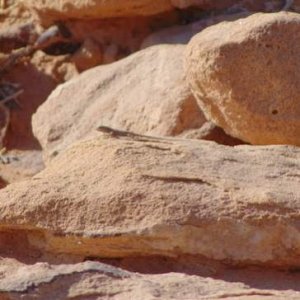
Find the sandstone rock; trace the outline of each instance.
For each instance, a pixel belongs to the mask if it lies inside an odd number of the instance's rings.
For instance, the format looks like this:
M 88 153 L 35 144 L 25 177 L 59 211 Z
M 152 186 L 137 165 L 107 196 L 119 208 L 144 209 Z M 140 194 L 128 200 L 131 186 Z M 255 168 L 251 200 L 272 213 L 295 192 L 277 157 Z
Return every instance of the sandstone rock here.
M 55 158 L 46 169 L 29 180 L 11 184 L 0 192 L 0 255 L 4 257 L 22 245 L 21 255 L 43 259 L 52 255 L 62 254 L 80 257 L 118 257 L 159 255 L 174 257 L 181 255 L 200 255 L 205 258 L 235 264 L 254 264 L 268 266 L 299 268 L 300 264 L 299 201 L 300 197 L 299 184 L 300 151 L 297 147 L 282 146 L 262 147 L 244 146 L 228 147 L 205 141 L 139 136 L 115 132 L 111 134 L 107 133 L 73 146 Z
M 25 264 L 12 259 L 2 259 L 0 266 L 2 276 L 0 280 L 0 297 L 5 300 L 30 299 L 56 300 L 75 299 L 83 300 L 88 299 L 109 299 L 116 300 L 141 299 L 146 300 L 161 299 L 165 300 L 202 299 L 236 298 L 241 299 L 297 299 L 300 294 L 296 285 L 292 290 L 293 284 L 282 283 L 283 279 L 297 280 L 300 276 L 276 275 L 282 281 L 274 284 L 270 278 L 274 277 L 274 272 L 263 279 L 267 287 L 254 287 L 239 279 L 234 281 L 221 278 L 217 279 L 176 273 L 158 274 L 153 275 L 133 273 L 114 267 L 97 262 L 88 261 L 83 263 L 71 264 L 58 264 L 52 265 L 47 263 Z M 253 272 L 251 276 L 259 278 L 261 273 Z
M 77 19 L 95 19 L 106 18 L 127 17 L 140 15 L 142 16 L 153 15 L 168 11 L 172 9 L 172 6 L 169 0 L 161 0 L 157 1 L 147 0 L 112 0 L 108 1 L 102 0 L 95 1 L 89 0 L 85 1 L 81 0 L 72 1 L 68 0 L 55 1 L 49 0 L 23 0 L 22 2 L 25 7 L 34 11 L 38 14 L 39 18 L 44 24 L 48 23 L 48 24 L 56 20 Z
M 11 5 L 6 5 L 6 8 L 1 10 L 0 17 L 1 25 L 1 29 L 7 27 L 8 31 L 9 29 L 8 25 L 13 27 L 19 25 L 25 24 L 33 21 L 33 16 L 27 8 L 26 8 L 18 1 L 19 2 L 14 4 L 16 5 L 9 6 Z M 7 0 L 6 4 L 9 4 Z
M 235 22 L 225 23 L 210 27 L 194 37 L 188 46 L 186 58 L 188 78 L 194 94 L 207 118 L 222 128 L 229 134 L 252 144 L 289 144 L 300 145 L 300 108 L 299 104 L 300 62 L 298 58 L 300 54 L 300 18 L 298 14 L 282 12 L 274 14 L 257 14 Z
M 213 141 L 224 145 L 233 146 L 238 145 L 245 144 L 244 142 L 238 139 L 232 137 L 226 134 L 223 129 L 215 125 L 214 123 L 210 122 L 206 122 L 201 128 L 188 130 L 182 133 L 180 136 L 185 138 L 194 139 L 200 139 Z
M 99 125 L 103 125 L 144 134 L 165 135 L 176 135 L 188 129 L 201 127 L 205 120 L 185 81 L 182 64 L 183 46 L 157 46 L 137 53 L 123 60 L 110 65 L 97 67 L 84 73 L 78 77 L 57 88 L 43 105 L 39 107 L 32 121 L 34 134 L 38 139 L 47 155 L 59 151 L 75 141 L 86 136 Z

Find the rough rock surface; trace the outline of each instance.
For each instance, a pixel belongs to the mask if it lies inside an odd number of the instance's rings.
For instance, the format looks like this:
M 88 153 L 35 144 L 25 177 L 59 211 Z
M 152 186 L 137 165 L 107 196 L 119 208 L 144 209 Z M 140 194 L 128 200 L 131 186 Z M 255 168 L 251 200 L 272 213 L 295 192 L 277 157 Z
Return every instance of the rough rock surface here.
M 43 171 L 30 180 L 12 184 L 0 191 L 0 237 L 3 242 L 0 254 L 4 256 L 16 247 L 15 243 L 21 235 L 23 244 L 21 253 L 42 259 L 48 255 L 67 254 L 82 257 L 115 257 L 159 255 L 172 257 L 187 254 L 196 255 L 233 264 L 252 264 L 296 268 L 300 266 L 299 201 L 300 197 L 299 184 L 300 150 L 295 147 L 282 146 L 262 147 L 244 146 L 228 147 L 205 141 L 148 137 L 107 131 L 94 138 L 80 143 L 63 152 Z M 8 239 L 13 233 L 14 239 Z
M 47 155 L 59 151 L 75 141 L 86 136 L 99 125 L 103 125 L 144 134 L 163 135 L 177 135 L 187 129 L 198 128 L 204 123 L 205 119 L 185 81 L 182 63 L 184 46 L 156 46 L 137 53 L 123 60 L 110 65 L 97 67 L 86 72 L 65 84 L 61 85 L 52 93 L 44 104 L 40 106 L 33 118 L 33 130 Z
M 186 60 L 188 78 L 194 94 L 207 118 L 225 130 L 229 134 L 252 144 L 289 144 L 300 145 L 300 100 L 299 96 L 300 76 L 300 18 L 299 14 L 282 12 L 273 14 L 257 14 L 234 22 L 222 23 L 208 28 L 194 37 L 188 46 Z
M 91 0 L 84 1 L 80 0 L 62 0 L 58 1 L 46 0 L 23 0 L 22 3 L 26 7 L 35 11 L 39 16 L 43 23 L 49 23 L 56 20 L 77 19 L 92 19 L 126 17 L 141 15 L 142 16 L 149 15 L 153 15 L 172 10 L 172 6 L 169 0 L 161 0 L 157 1 L 149 0 L 112 0 L 108 1 L 102 0 L 95 1 Z
M 255 272 L 248 272 L 250 276 L 261 278 L 260 274 L 267 275 L 264 279 L 265 286 L 253 283 L 249 277 L 245 282 L 241 277 L 237 280 L 232 280 L 209 278 L 202 276 L 198 276 L 174 273 L 148 275 L 129 272 L 121 269 L 97 262 L 88 261 L 83 263 L 71 264 L 59 264 L 53 265 L 46 263 L 26 264 L 10 259 L 1 259 L 0 264 L 1 276 L 0 283 L 0 298 L 5 300 L 30 299 L 56 300 L 75 299 L 81 300 L 92 299 L 101 299 L 126 300 L 130 299 L 145 300 L 162 299 L 166 300 L 183 299 L 220 299 L 224 298 L 253 299 L 297 299 L 300 295 L 296 282 L 299 276 L 288 275 L 284 276 Z M 274 283 L 281 285 L 281 291 L 274 289 Z M 288 278 L 291 283 L 286 283 Z

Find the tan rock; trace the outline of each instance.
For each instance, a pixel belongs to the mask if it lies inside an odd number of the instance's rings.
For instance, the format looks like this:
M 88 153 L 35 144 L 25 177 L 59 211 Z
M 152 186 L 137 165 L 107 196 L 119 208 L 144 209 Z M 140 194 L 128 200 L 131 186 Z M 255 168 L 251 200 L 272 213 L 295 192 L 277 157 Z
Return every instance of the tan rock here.
M 7 30 L 11 30 L 9 29 L 10 27 L 8 26 L 14 27 L 18 25 L 22 26 L 22 25 L 33 21 L 33 17 L 29 10 L 22 5 L 20 1 L 15 0 L 19 2 L 13 4 L 16 4 L 14 5 L 10 5 L 9 1 L 5 0 L 6 2 L 5 8 L 1 10 L 0 17 L 1 25 L 1 29 L 7 28 Z
M 300 197 L 299 184 L 300 152 L 299 148 L 284 146 L 260 147 L 244 146 L 228 147 L 205 141 L 138 136 L 110 131 L 106 128 L 100 136 L 73 146 L 54 159 L 50 166 L 30 180 L 12 184 L 0 191 L 0 255 L 4 257 L 20 248 L 20 239 L 23 243 L 20 255 L 45 259 L 46 255 L 64 254 L 82 257 L 116 257 L 161 255 L 174 257 L 186 254 L 195 255 L 232 264 L 245 264 L 298 268 L 300 264 L 299 201 Z
M 300 294 L 297 285 L 291 282 L 299 280 L 299 276 L 293 275 L 259 272 L 249 272 L 250 277 L 263 279 L 264 284 L 256 282 L 249 285 L 250 278 L 244 280 L 241 276 L 236 280 L 221 278 L 216 279 L 207 277 L 182 274 L 178 273 L 156 274 L 139 274 L 130 272 L 108 265 L 97 262 L 88 261 L 83 263 L 71 264 L 50 264 L 43 262 L 32 264 L 25 264 L 12 259 L 2 259 L 0 263 L 1 276 L 0 281 L 1 294 L 0 298 L 6 300 L 29 299 L 57 300 L 74 299 L 84 300 L 89 299 L 107 299 L 118 300 L 139 299 L 148 300 L 159 299 L 164 300 L 236 298 L 241 299 L 266 299 L 271 300 L 298 299 Z
M 36 12 L 43 23 L 50 23 L 56 20 L 77 19 L 91 19 L 108 18 L 137 16 L 138 15 L 142 16 L 153 15 L 168 11 L 172 9 L 172 6 L 169 0 L 161 0 L 157 1 L 147 0 L 112 0 L 108 1 L 104 0 L 99 0 L 95 1 L 91 0 L 62 0 L 58 1 L 46 0 L 22 0 L 23 6 Z
M 184 46 L 157 46 L 137 53 L 125 59 L 110 65 L 97 67 L 84 73 L 73 80 L 61 85 L 50 95 L 48 99 L 37 111 L 32 120 L 34 134 L 40 142 L 47 155 L 56 152 L 77 140 L 86 136 L 99 125 L 103 125 L 144 134 L 163 135 L 177 135 L 187 129 L 200 127 L 205 121 L 204 117 L 191 93 L 184 76 L 182 62 Z
M 299 58 L 300 50 L 300 18 L 298 14 L 282 12 L 274 14 L 256 14 L 247 18 L 233 22 L 223 23 L 209 28 L 194 37 L 188 46 L 186 58 L 188 77 L 192 90 L 207 118 L 225 130 L 229 134 L 252 144 L 289 144 L 300 145 L 300 110 L 299 101 L 300 63 Z

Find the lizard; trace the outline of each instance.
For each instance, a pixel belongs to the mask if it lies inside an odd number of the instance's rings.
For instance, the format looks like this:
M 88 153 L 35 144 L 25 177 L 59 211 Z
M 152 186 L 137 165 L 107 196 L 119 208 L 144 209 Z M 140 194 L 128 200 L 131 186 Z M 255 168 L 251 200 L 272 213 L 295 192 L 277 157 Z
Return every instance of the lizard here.
M 122 130 L 112 128 L 107 126 L 101 125 L 96 128 L 96 130 L 110 137 L 118 139 L 119 138 L 126 137 L 124 138 L 129 138 L 136 141 L 151 142 L 159 142 L 168 144 L 168 137 L 160 137 L 144 135 Z M 174 138 L 171 139 L 174 140 Z
M 154 141 L 161 140 L 165 141 L 167 139 L 153 136 L 149 136 L 121 130 L 112 128 L 107 126 L 101 125 L 97 127 L 96 130 L 105 134 L 113 138 L 119 139 L 117 138 L 125 137 L 138 141 L 149 141 L 153 140 Z
M 139 137 L 148 138 L 147 136 L 137 134 L 130 132 L 117 129 L 114 129 L 110 127 L 101 125 L 102 126 L 98 126 L 96 129 L 101 132 L 115 138 L 124 137 L 129 137 L 134 139 L 135 138 Z

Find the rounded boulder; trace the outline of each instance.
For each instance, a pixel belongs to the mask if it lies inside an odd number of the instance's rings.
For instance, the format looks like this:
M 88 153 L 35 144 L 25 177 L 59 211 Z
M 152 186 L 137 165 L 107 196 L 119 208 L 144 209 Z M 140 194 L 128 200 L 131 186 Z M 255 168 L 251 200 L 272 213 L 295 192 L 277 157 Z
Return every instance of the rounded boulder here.
M 188 81 L 195 96 L 207 118 L 222 128 L 229 134 L 252 144 L 285 144 L 300 145 L 300 14 L 281 12 L 280 13 L 266 14 L 260 13 L 232 22 L 225 22 L 208 28 L 193 38 L 187 47 L 186 56 L 186 65 Z

